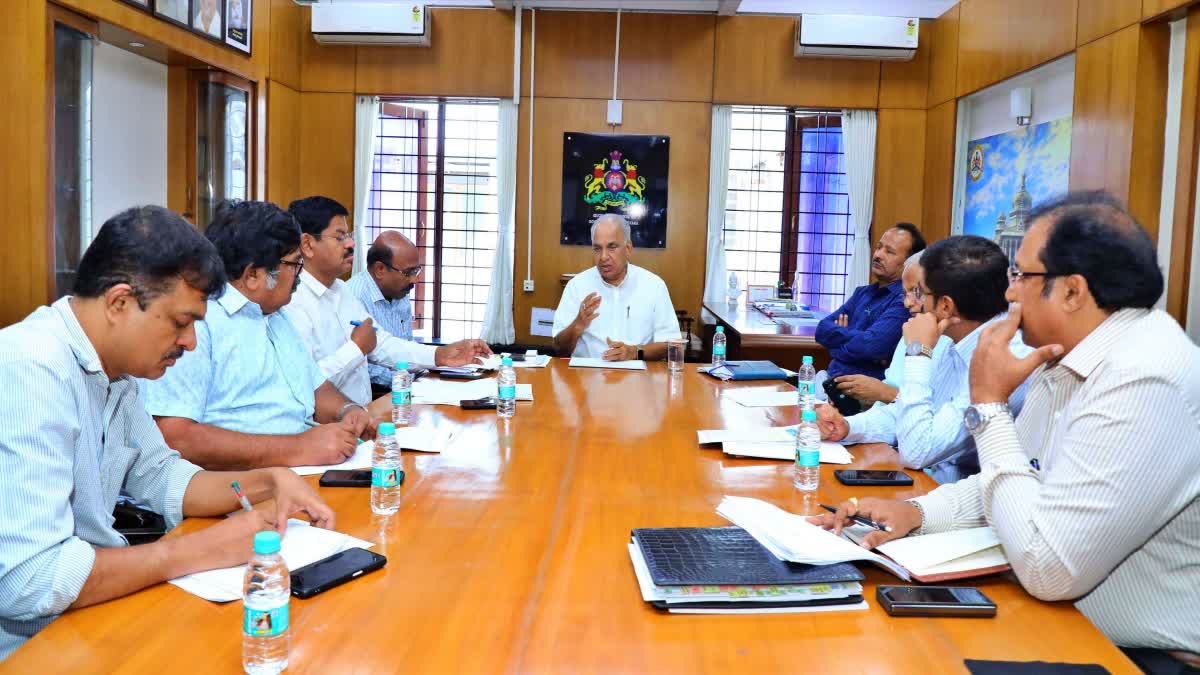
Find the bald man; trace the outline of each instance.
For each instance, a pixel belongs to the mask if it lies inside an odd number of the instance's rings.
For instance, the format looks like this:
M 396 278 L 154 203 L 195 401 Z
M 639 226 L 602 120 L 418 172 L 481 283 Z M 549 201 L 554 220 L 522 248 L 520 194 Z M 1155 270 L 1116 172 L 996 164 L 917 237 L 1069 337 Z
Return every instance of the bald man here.
M 419 250 L 406 236 L 394 231 L 385 231 L 377 237 L 367 253 L 365 269 L 352 276 L 346 283 L 354 296 L 364 305 L 376 325 L 394 336 L 413 341 L 412 309 L 409 295 L 422 271 Z M 395 368 L 389 365 L 369 363 L 368 368 L 371 383 L 378 387 L 390 387 Z
M 597 219 L 591 231 L 594 266 L 576 275 L 565 287 L 553 324 L 554 344 L 558 354 L 612 360 L 652 360 L 665 358 L 666 340 L 680 338 L 677 318 L 666 285 L 659 276 L 628 262 L 633 250 L 628 222 L 620 215 L 608 214 Z

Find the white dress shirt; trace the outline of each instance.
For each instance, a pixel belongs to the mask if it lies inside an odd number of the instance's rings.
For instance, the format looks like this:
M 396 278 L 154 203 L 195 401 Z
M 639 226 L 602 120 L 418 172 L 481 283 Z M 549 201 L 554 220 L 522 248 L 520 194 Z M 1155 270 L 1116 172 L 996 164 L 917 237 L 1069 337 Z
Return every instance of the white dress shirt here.
M 601 298 L 596 317 L 580 337 L 572 356 L 598 358 L 608 349 L 607 339 L 637 346 L 680 338 L 678 321 L 666 285 L 660 277 L 643 268 L 629 263 L 626 276 L 620 285 L 614 286 L 604 281 L 596 267 L 592 267 L 576 275 L 566 286 L 554 317 L 553 334 L 557 335 L 574 321 L 584 298 L 595 291 Z
M 398 338 L 382 329 L 376 330 L 377 347 L 366 356 L 349 337 L 354 328 L 350 321 L 362 321 L 370 317 L 368 311 L 340 278 L 327 288 L 306 270 L 301 272 L 301 283 L 291 301 L 282 311 L 303 338 L 323 374 L 351 401 L 364 406 L 372 400 L 368 362 L 391 366 L 400 361 L 429 366 L 435 365 L 436 347 Z
M 1030 594 L 1045 600 L 1077 600 L 1076 607 L 1116 645 L 1200 653 L 1200 428 L 1200 351 L 1166 312 L 1128 308 L 1114 313 L 1058 362 L 1034 371 L 1023 412 L 1014 422 L 1007 414 L 992 418 L 976 439 L 981 473 L 916 499 L 925 513 L 921 534 L 988 525 L 995 530 L 1020 582 Z

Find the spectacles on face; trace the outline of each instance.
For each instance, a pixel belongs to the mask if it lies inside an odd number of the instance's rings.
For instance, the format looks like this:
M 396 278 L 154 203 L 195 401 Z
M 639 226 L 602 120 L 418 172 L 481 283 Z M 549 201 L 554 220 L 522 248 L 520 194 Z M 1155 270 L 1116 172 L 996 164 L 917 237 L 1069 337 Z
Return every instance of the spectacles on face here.
M 297 276 L 301 272 L 304 266 L 304 258 L 302 257 L 295 261 L 291 261 L 284 259 L 282 259 L 279 261 L 281 265 L 286 265 L 295 267 Z
M 1007 277 L 1010 285 L 1014 284 L 1023 279 L 1031 277 L 1036 277 L 1051 278 L 1061 276 L 1061 274 L 1050 273 L 1046 272 L 1025 272 L 1020 270 L 1016 265 L 1011 265 L 1007 271 Z
M 314 235 L 316 239 L 320 240 L 325 236 L 327 236 L 335 240 L 337 243 L 342 244 L 352 239 L 354 233 L 350 232 L 342 232 L 340 233 L 327 235 Z
M 911 295 L 916 303 L 922 303 L 928 294 L 918 285 L 910 289 L 905 291 L 905 295 Z
M 421 265 L 405 269 L 398 269 L 387 263 L 382 263 L 390 270 L 402 274 L 409 278 L 415 278 L 419 276 L 423 270 L 423 266 Z

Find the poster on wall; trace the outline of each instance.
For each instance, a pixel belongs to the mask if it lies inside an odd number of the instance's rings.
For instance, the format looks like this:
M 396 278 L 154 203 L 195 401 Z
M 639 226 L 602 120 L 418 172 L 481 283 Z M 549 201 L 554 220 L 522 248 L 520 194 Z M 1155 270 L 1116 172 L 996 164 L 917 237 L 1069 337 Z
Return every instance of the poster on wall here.
M 156 0 L 154 10 L 156 16 L 187 26 L 189 25 L 189 0 Z
M 966 192 L 963 220 L 963 233 L 986 237 L 998 243 L 1012 261 L 1024 235 L 1031 206 L 1061 195 L 1067 191 L 1071 140 L 1071 117 L 1066 117 L 970 141 L 968 145 Z
M 193 0 L 193 15 L 192 26 L 193 30 L 215 39 L 223 41 L 224 37 L 222 18 L 222 0 Z
M 657 135 L 619 135 L 564 132 L 561 245 L 590 245 L 590 229 L 595 220 L 605 214 L 614 213 L 624 216 L 630 225 L 632 242 L 635 247 L 650 248 L 665 248 L 669 158 L 669 137 Z
M 251 34 L 252 0 L 225 0 L 225 41 L 229 45 L 247 53 L 251 52 Z

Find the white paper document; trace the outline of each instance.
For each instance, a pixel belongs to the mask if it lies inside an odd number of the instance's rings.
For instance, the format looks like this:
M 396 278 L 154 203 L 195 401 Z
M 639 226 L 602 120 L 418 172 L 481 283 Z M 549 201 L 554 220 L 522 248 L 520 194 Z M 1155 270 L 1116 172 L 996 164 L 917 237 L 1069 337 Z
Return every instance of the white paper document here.
M 318 528 L 305 521 L 290 518 L 281 545 L 281 554 L 289 570 L 294 570 L 350 548 L 370 548 L 375 544 L 334 531 Z M 244 576 L 246 565 L 189 574 L 169 581 L 173 585 L 207 600 L 218 602 L 229 602 L 242 598 Z
M 638 360 L 616 361 L 606 361 L 600 358 L 572 357 L 569 362 L 569 367 L 581 367 L 611 369 L 634 370 L 647 370 L 646 362 Z
M 530 356 L 526 355 L 523 360 L 514 360 L 513 365 L 514 368 L 543 368 L 549 365 L 552 357 L 548 355 L 542 355 Z M 489 357 L 475 357 L 479 363 L 469 364 L 464 368 L 471 368 L 477 370 L 487 370 L 491 371 L 498 370 L 501 365 L 501 356 L 496 353 Z
M 794 442 L 731 441 L 726 441 L 722 443 L 723 453 L 732 456 L 795 461 L 796 453 Z M 854 459 L 850 452 L 842 445 L 822 440 L 820 448 L 820 463 L 845 465 L 852 463 Z
M 724 392 L 723 396 L 746 407 L 772 407 L 795 406 L 798 401 L 798 392 L 794 389 L 782 391 L 777 390 L 773 387 L 750 387 L 729 390 Z
M 396 439 L 403 451 L 416 451 L 434 453 L 441 453 L 448 445 L 454 433 L 448 428 L 438 428 L 405 426 L 396 429 Z M 330 470 L 343 470 L 366 469 L 371 468 L 374 441 L 367 441 L 359 444 L 353 456 L 341 463 L 332 465 L 314 465 L 291 467 L 294 472 L 301 476 L 322 474 Z
M 414 404 L 457 405 L 463 400 L 472 400 L 498 396 L 498 387 L 495 377 L 463 382 L 421 379 L 413 383 L 412 395 Z M 533 401 L 532 384 L 517 383 L 516 388 L 516 397 L 518 401 Z
M 716 512 L 745 530 L 780 560 L 818 565 L 860 560 L 873 562 L 906 581 L 911 578 L 907 570 L 889 559 L 869 551 L 848 540 L 809 522 L 802 516 L 789 513 L 758 499 L 725 496 Z
M 794 433 L 795 425 L 780 427 L 756 427 L 740 429 L 697 430 L 699 444 L 705 444 L 722 443 L 734 441 L 747 442 L 794 442 Z

